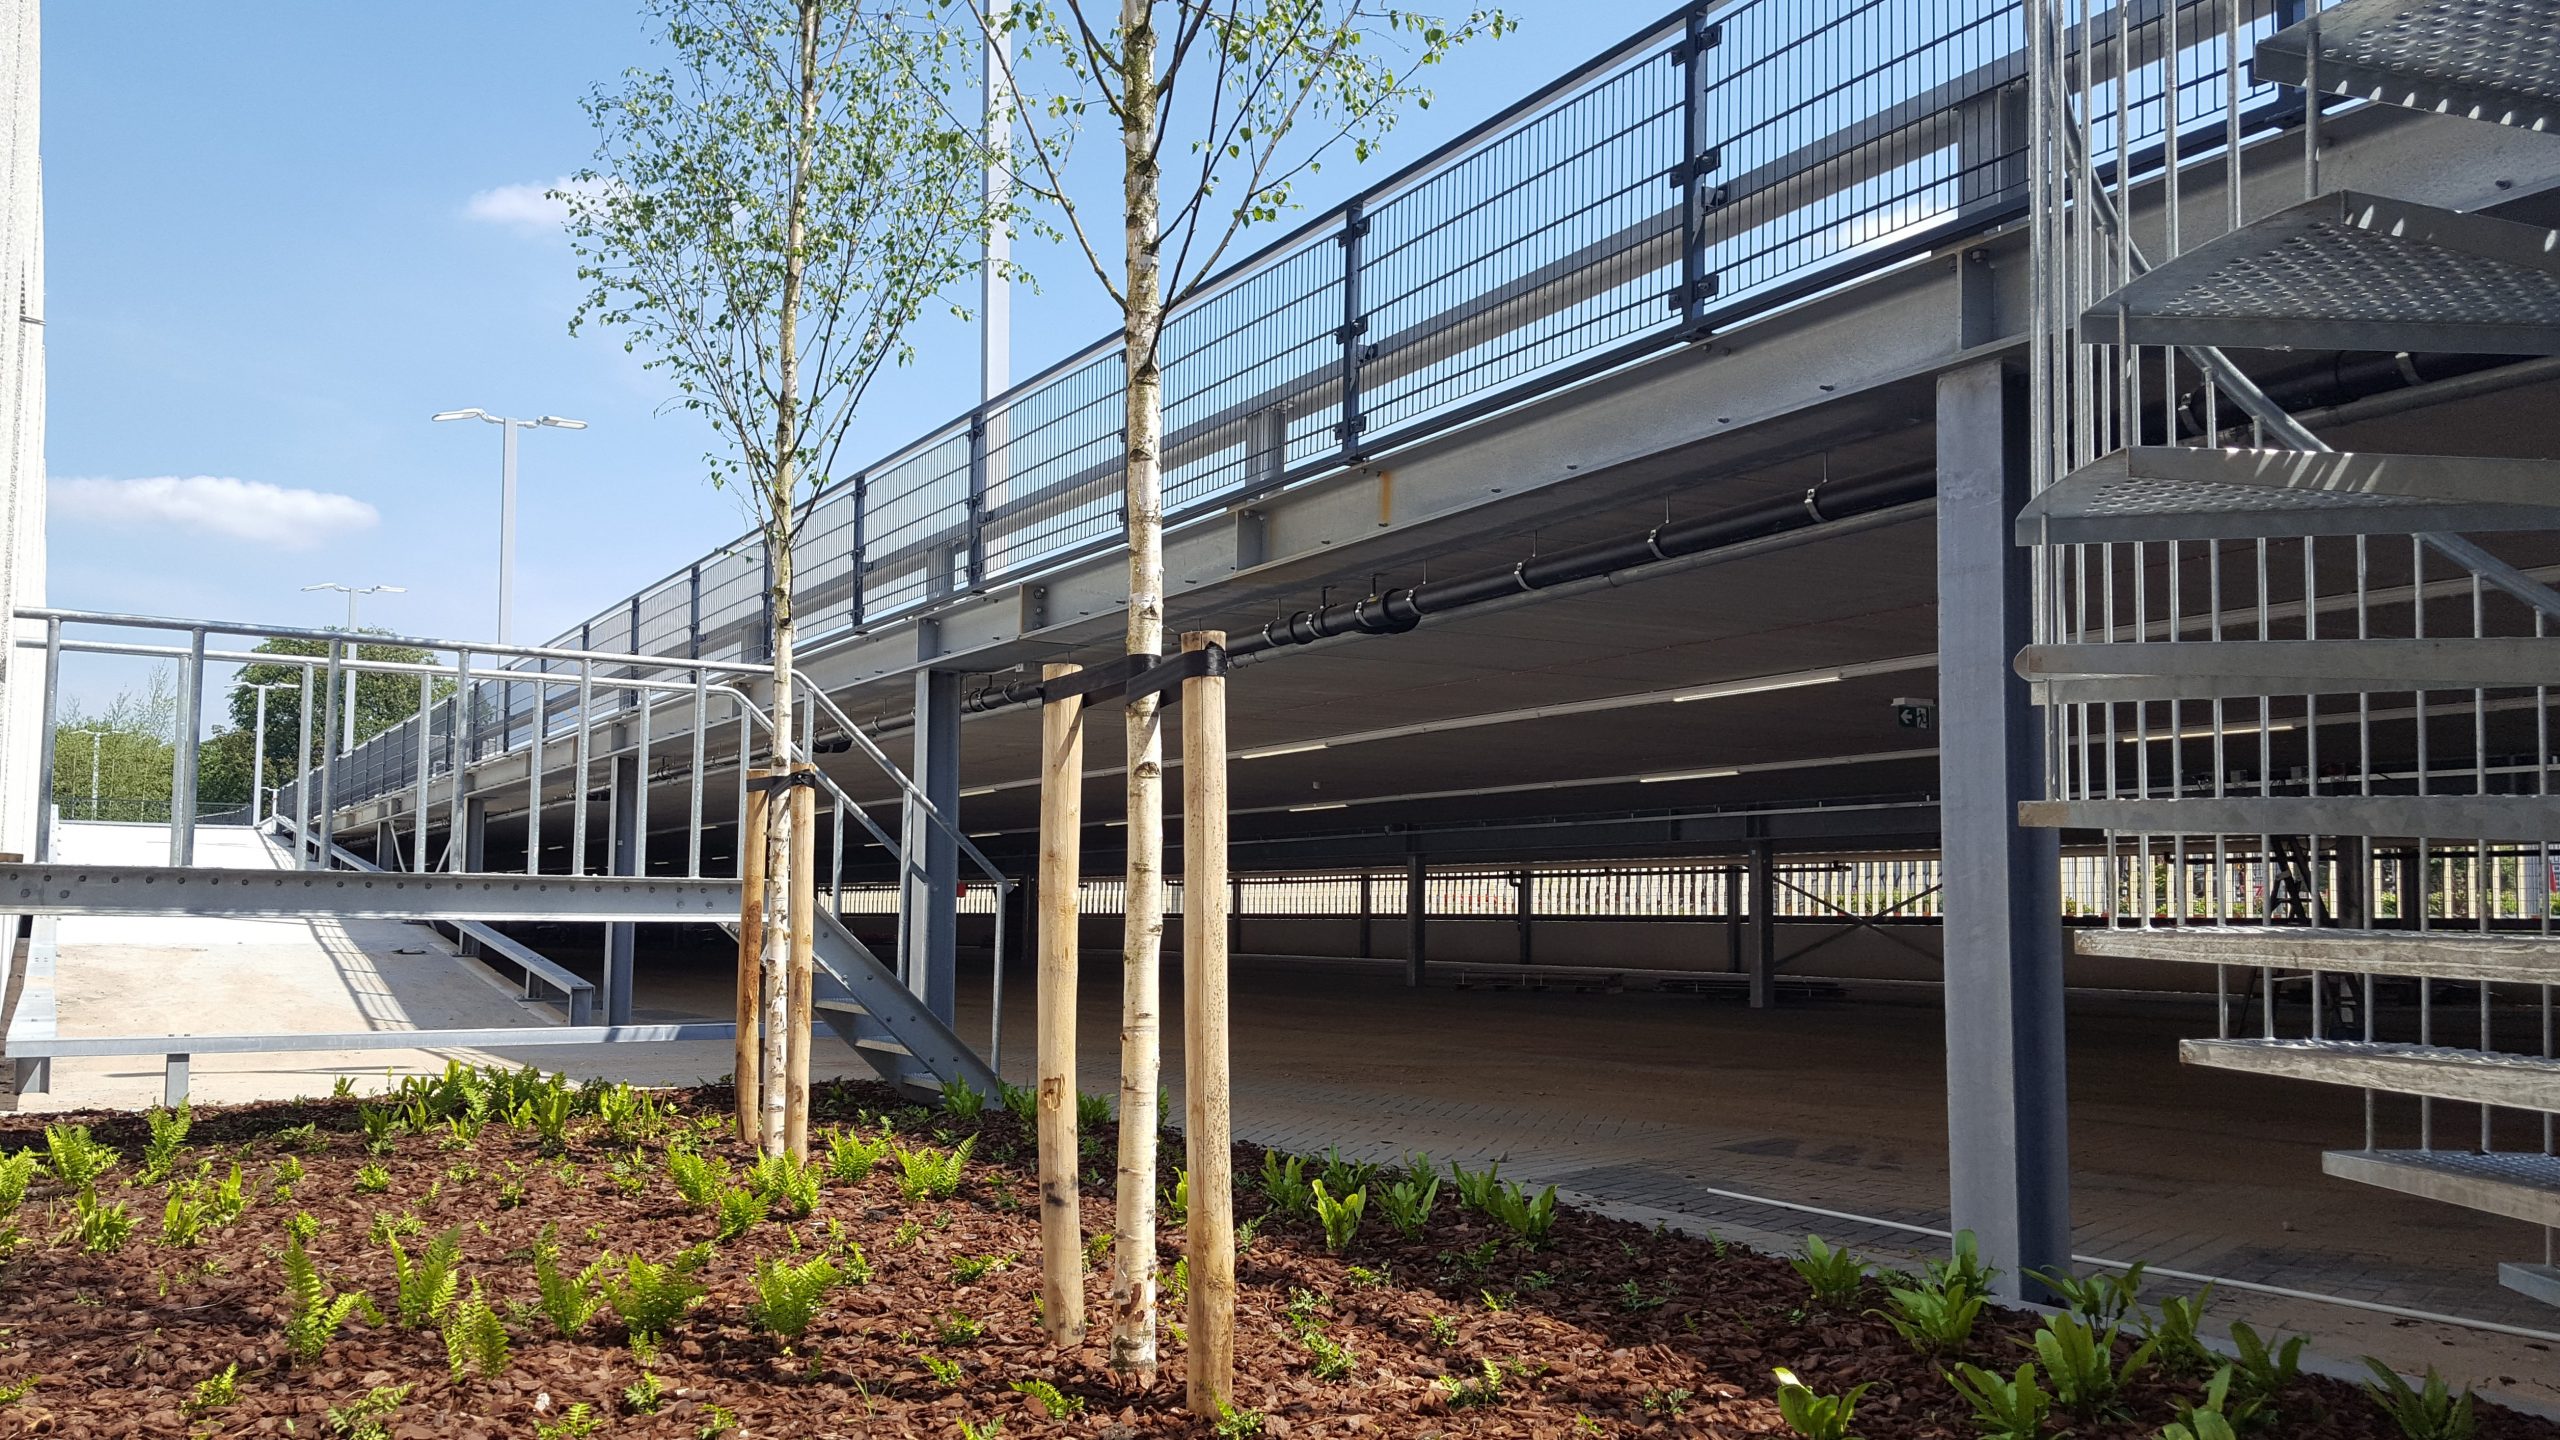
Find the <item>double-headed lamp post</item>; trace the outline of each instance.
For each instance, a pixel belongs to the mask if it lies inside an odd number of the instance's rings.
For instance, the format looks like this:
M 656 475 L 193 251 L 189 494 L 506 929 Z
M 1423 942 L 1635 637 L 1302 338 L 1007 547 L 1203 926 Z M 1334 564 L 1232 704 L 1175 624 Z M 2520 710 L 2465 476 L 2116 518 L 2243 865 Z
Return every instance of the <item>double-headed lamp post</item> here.
M 329 590 L 344 593 L 347 598 L 347 614 L 346 629 L 351 635 L 358 631 L 357 602 L 361 595 L 380 593 L 405 593 L 405 587 L 383 584 L 355 587 L 335 582 L 322 582 L 301 587 L 306 592 Z M 356 746 L 356 711 L 358 671 L 350 665 L 346 678 L 345 720 L 341 753 L 351 753 Z
M 495 639 L 502 645 L 510 641 L 512 578 L 514 566 L 517 457 L 518 430 L 540 427 L 580 430 L 587 428 L 586 422 L 554 415 L 525 419 L 495 415 L 477 407 L 436 413 L 430 420 L 440 422 L 476 419 L 502 427 L 502 468 L 497 626 Z

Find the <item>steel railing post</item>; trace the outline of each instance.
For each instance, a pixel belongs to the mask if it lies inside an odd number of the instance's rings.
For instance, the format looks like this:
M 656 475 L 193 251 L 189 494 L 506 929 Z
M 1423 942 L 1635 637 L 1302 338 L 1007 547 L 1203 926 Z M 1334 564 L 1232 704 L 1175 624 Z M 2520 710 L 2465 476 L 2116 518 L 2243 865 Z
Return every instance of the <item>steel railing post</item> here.
M 295 869 L 309 869 L 308 848 L 313 777 L 311 757 L 313 722 L 313 670 L 307 659 L 301 667 L 301 691 L 299 708 L 294 813 L 295 835 Z
M 688 568 L 688 639 L 687 658 L 699 659 L 701 655 L 701 564 L 697 561 Z
M 689 782 L 687 839 L 687 878 L 701 878 L 701 837 L 704 826 L 704 769 L 708 722 L 706 673 L 697 666 L 694 671 L 693 705 L 690 725 L 691 759 Z
M 325 679 L 324 720 L 321 730 L 320 786 L 315 815 L 319 838 L 312 868 L 326 870 L 331 866 L 331 846 L 334 840 L 335 798 L 338 761 L 335 751 L 339 731 L 340 681 L 344 666 L 345 642 L 331 639 L 328 643 L 328 660 Z
M 1335 433 L 1342 455 L 1347 460 L 1357 456 L 1360 434 L 1366 426 L 1359 395 L 1359 369 L 1364 357 L 1362 339 L 1368 321 L 1363 313 L 1361 295 L 1362 242 L 1370 227 L 1362 202 L 1356 200 L 1346 205 L 1338 241 L 1343 253 L 1341 323 L 1335 335 L 1341 352 L 1339 364 L 1340 411 Z
M 430 790 L 433 694 L 433 676 L 422 674 L 419 678 L 415 790 L 415 814 L 413 818 L 413 849 L 411 870 L 427 871 L 428 815 L 431 802 Z
M 190 632 L 189 651 L 183 665 L 172 778 L 170 856 L 173 867 L 193 864 L 202 699 L 207 631 L 200 627 Z
M 574 742 L 573 776 L 570 795 L 572 836 L 568 873 L 574 876 L 586 874 L 586 844 L 588 829 L 587 799 L 590 780 L 592 713 L 593 661 L 580 660 L 577 699 L 577 727 Z
M 986 412 L 983 407 L 970 413 L 968 424 L 968 456 L 966 514 L 966 550 L 962 587 L 974 592 L 984 585 L 986 560 L 984 522 L 989 466 L 989 438 Z
M 1715 7 L 1707 0 L 1692 0 L 1684 24 L 1683 38 L 1672 50 L 1672 60 L 1682 73 L 1682 151 L 1668 180 L 1679 193 L 1680 223 L 1680 261 L 1677 288 L 1671 298 L 1671 308 L 1679 312 L 1684 334 L 1703 328 L 1705 302 L 1717 292 L 1716 277 L 1706 268 L 1704 216 L 1714 205 L 1718 192 L 1706 184 L 1706 177 L 1720 167 L 1720 156 L 1708 136 L 1706 53 L 1721 43 L 1723 26 L 1709 17 Z
M 867 474 L 856 474 L 851 481 L 853 511 L 850 574 L 852 591 L 850 601 L 850 623 L 858 627 L 865 623 L 867 604 Z
M 55 618 L 47 620 L 39 724 L 39 753 L 35 802 L 37 807 L 32 843 L 34 859 L 39 863 L 50 860 L 52 848 L 54 778 L 56 754 L 62 622 Z M 95 730 L 91 734 L 92 756 L 99 741 Z

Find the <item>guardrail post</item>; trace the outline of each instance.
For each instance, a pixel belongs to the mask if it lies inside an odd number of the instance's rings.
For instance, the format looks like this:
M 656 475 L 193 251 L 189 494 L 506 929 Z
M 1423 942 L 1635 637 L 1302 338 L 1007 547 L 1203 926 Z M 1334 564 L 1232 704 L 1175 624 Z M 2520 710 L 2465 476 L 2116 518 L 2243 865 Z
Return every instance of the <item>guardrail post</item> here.
M 975 594 L 984 587 L 986 558 L 984 523 L 990 464 L 988 419 L 984 408 L 971 412 L 968 429 L 967 534 L 963 584 Z
M 699 659 L 701 655 L 701 564 L 697 561 L 688 567 L 688 636 L 687 659 Z
M 1682 153 L 1669 178 L 1680 195 L 1680 275 L 1670 303 L 1680 314 L 1683 333 L 1703 329 L 1705 302 L 1717 293 L 1717 277 L 1705 267 L 1704 215 L 1721 201 L 1721 187 L 1709 187 L 1705 178 L 1720 167 L 1720 154 L 1708 137 L 1706 53 L 1722 42 L 1722 25 L 1709 17 L 1714 7 L 1706 0 L 1691 0 L 1682 40 L 1672 49 L 1672 62 L 1683 70 Z
M 189 866 L 193 862 L 202 697 L 205 665 L 206 631 L 199 628 L 192 630 L 182 678 L 173 769 L 170 827 L 170 863 L 174 866 Z
M 53 799 L 56 756 L 62 622 L 59 618 L 47 619 L 42 681 L 43 688 L 39 718 L 39 751 L 35 803 L 37 810 L 33 835 L 33 858 L 40 864 L 50 860 L 54 825 Z M 91 744 L 95 746 L 98 742 L 93 732 Z
M 1340 416 L 1335 434 L 1345 459 L 1357 458 L 1360 436 L 1366 425 L 1360 402 L 1359 369 L 1365 358 L 1361 337 L 1368 326 L 1361 299 L 1362 241 L 1370 227 L 1362 202 L 1355 200 L 1344 207 L 1342 229 L 1337 239 L 1343 250 L 1342 321 L 1335 335 L 1340 348 Z
M 763 546 L 759 599 L 761 623 L 757 634 L 743 650 L 751 660 L 770 661 L 773 655 L 774 611 L 773 599 L 774 581 L 773 561 L 770 546 Z
M 181 1052 L 172 1052 L 164 1056 L 164 1106 L 173 1110 L 186 1103 L 189 1094 L 190 1054 Z
M 904 980 L 946 1024 L 952 1023 L 956 977 L 956 896 L 958 881 L 958 837 L 911 798 L 905 802 L 903 849 Z M 913 778 L 925 801 L 956 826 L 959 814 L 960 675 L 952 670 L 926 670 L 916 679 Z
M 857 628 L 865 624 L 867 605 L 867 474 L 856 474 L 852 479 L 853 532 L 851 546 L 850 580 L 851 587 L 849 623 Z
M 643 779 L 637 755 L 620 755 L 613 758 L 609 793 L 611 874 L 630 877 L 641 874 L 645 839 L 640 833 L 638 800 Z M 602 988 L 606 1025 L 631 1024 L 637 926 L 626 921 L 607 925 Z

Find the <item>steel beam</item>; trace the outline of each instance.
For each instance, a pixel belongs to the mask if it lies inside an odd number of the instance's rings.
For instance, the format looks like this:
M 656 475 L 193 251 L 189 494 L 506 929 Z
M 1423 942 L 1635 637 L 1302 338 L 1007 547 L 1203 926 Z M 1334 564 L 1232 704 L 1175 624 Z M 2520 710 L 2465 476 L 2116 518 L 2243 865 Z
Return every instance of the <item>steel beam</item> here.
M 423 920 L 700 922 L 729 918 L 738 907 L 737 881 L 543 876 L 475 876 L 114 866 L 0 864 L 0 898 L 23 913 L 297 919 L 315 917 Z
M 12 1043 L 12 1049 L 30 1057 L 56 1058 L 158 1056 L 197 1057 L 210 1054 L 259 1054 L 349 1050 L 538 1048 L 552 1046 L 727 1040 L 734 1038 L 735 1025 L 727 1022 L 625 1026 L 525 1026 L 505 1028 L 209 1035 L 72 1037 Z
M 902 959 L 903 977 L 912 990 L 924 998 L 927 1009 L 946 1026 L 953 1022 L 956 979 L 956 900 L 959 877 L 957 838 L 949 827 L 935 823 L 923 808 L 911 802 L 904 806 L 904 936 L 908 952 Z M 956 824 L 959 813 L 959 751 L 962 709 L 959 671 L 929 670 L 917 674 L 911 775 L 926 801 Z
M 618 755 L 612 760 L 609 787 L 609 828 L 610 874 L 635 878 L 644 872 L 645 836 L 640 833 L 640 807 L 643 783 L 638 755 Z M 632 1023 L 632 991 L 636 954 L 636 925 L 626 921 L 607 924 L 601 989 L 605 1024 L 613 1027 Z
M 2012 1299 L 2025 1295 L 2024 1272 L 2071 1265 L 2058 836 L 2018 824 L 2018 805 L 2044 794 L 2041 734 L 2027 685 L 2011 668 L 2012 657 L 2030 641 L 2031 553 L 2012 544 L 2011 522 L 2028 497 L 2028 408 L 2023 378 L 1995 360 L 1942 375 L 1937 392 L 1939 677 L 1946 1043 L 1952 1224 L 1977 1236 L 1984 1259 L 2003 1272 L 1997 1288 Z

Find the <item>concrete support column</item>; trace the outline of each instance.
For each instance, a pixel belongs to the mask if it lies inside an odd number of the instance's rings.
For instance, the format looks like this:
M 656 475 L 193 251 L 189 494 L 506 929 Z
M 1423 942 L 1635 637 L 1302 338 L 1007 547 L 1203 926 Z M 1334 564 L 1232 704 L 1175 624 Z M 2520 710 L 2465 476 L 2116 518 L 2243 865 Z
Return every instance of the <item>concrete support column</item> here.
M 1364 959 L 1374 958 L 1373 931 L 1374 908 L 1372 890 L 1374 877 L 1365 871 L 1358 876 L 1359 903 L 1358 918 L 1358 957 Z
M 903 934 L 908 952 L 902 957 L 902 978 L 946 1024 L 953 1022 L 956 990 L 956 898 L 959 878 L 957 838 L 951 829 L 933 822 L 918 806 L 908 803 L 904 821 Z M 935 810 L 956 826 L 959 815 L 960 674 L 952 670 L 927 670 L 916 678 L 911 776 Z
M 1743 868 L 1738 865 L 1725 867 L 1723 874 L 1726 939 L 1729 973 L 1741 973 L 1745 967 L 1743 943 Z
M 1748 853 L 1748 903 L 1750 942 L 1748 961 L 1748 995 L 1750 1008 L 1768 1008 L 1774 1004 L 1775 930 L 1774 846 L 1768 841 L 1753 842 Z
M 638 805 L 641 780 L 637 755 L 624 755 L 613 758 L 608 789 L 609 874 L 633 877 L 642 874 L 646 839 L 638 831 Z M 632 993 L 635 969 L 637 925 L 625 922 L 607 925 L 601 993 L 604 1025 L 632 1024 Z
M 1227 935 L 1228 953 L 1230 957 L 1244 953 L 1243 906 L 1243 882 L 1241 874 L 1232 872 L 1229 876 L 1229 901 Z
M 1424 984 L 1426 956 L 1426 864 L 1424 855 L 1416 853 L 1409 857 L 1406 885 L 1406 977 L 1409 988 L 1419 988 Z
M 2028 407 L 2024 378 L 1996 361 L 1941 375 L 1937 390 L 1939 677 L 1949 1144 L 1953 1225 L 1976 1233 L 1984 1260 L 2000 1270 L 2003 1295 L 2025 1294 L 2024 1270 L 2070 1267 L 2062 946 L 2057 833 L 2018 825 L 2018 804 L 2043 795 L 2042 731 L 2013 657 L 2031 640 L 2032 551 L 2014 544 L 2012 520 L 2028 496 Z

